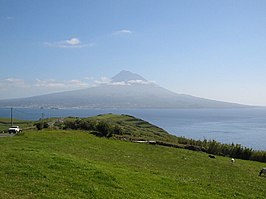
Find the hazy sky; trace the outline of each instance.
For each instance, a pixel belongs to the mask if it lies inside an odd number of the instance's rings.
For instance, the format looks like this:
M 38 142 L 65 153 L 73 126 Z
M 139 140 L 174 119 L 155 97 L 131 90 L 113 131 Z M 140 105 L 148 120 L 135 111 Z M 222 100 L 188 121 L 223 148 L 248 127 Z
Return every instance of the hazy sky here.
M 112 77 L 122 70 L 128 70 L 139 74 L 172 91 L 213 99 L 255 105 L 266 105 L 266 0 L 260 0 L 149 0 L 68 0 L 0 0 L 0 99 L 15 97 L 21 97 L 57 91 L 85 88 L 104 77 Z

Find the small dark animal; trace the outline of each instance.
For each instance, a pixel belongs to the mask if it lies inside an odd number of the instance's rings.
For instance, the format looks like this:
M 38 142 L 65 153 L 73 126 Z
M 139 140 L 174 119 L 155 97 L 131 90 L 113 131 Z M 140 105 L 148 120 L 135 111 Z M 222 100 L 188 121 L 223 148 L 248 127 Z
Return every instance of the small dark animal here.
M 213 155 L 209 155 L 209 158 L 215 158 L 213 159 L 217 158 Z
M 262 174 L 266 174 L 266 168 L 265 168 L 261 169 L 261 170 L 259 174 L 260 177 L 261 175 Z

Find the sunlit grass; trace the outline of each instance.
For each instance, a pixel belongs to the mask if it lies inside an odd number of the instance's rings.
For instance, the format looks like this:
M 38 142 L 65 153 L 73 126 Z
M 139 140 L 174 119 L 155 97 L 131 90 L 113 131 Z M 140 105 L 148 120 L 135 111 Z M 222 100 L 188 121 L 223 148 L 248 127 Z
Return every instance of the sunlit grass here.
M 265 165 L 258 162 L 236 160 L 236 164 L 231 164 L 229 158 L 221 157 L 210 159 L 207 154 L 181 149 L 128 142 L 96 137 L 85 132 L 78 131 L 47 130 L 26 132 L 23 136 L 18 136 L 0 139 L 0 169 L 0 198 L 146 198 L 265 198 L 266 177 L 258 177 L 259 170 Z

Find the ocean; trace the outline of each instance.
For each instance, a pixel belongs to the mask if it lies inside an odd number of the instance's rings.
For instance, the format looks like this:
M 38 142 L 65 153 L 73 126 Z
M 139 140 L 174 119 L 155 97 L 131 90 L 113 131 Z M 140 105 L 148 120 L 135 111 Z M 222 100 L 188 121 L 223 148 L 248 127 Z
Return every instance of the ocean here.
M 266 108 L 255 108 L 233 109 L 45 109 L 23 108 L 13 108 L 13 117 L 18 119 L 37 120 L 41 118 L 43 113 L 44 118 L 51 117 L 65 117 L 70 116 L 85 117 L 108 113 L 127 114 L 143 119 L 164 129 L 171 134 L 178 136 L 183 136 L 187 138 L 200 139 L 212 139 L 224 143 L 233 143 L 258 150 L 266 150 Z M 6 108 L 0 108 L 0 117 L 10 117 L 10 109 Z

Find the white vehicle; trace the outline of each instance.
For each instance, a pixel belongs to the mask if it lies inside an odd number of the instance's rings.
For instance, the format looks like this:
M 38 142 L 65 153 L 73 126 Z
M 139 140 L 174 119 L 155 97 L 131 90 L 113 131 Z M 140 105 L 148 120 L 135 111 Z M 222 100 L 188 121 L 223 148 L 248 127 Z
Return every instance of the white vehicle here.
M 22 129 L 19 128 L 19 126 L 13 126 L 9 128 L 8 131 L 10 133 L 18 133 L 22 132 Z

